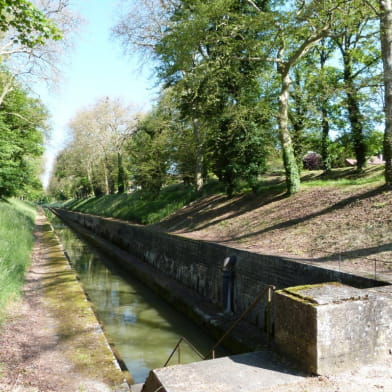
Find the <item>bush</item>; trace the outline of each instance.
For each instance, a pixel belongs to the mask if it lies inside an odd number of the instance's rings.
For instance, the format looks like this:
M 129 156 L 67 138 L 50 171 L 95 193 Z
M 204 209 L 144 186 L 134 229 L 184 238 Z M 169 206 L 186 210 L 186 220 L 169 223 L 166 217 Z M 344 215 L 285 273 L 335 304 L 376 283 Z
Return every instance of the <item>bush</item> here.
M 308 152 L 303 159 L 303 165 L 305 169 L 310 170 L 317 170 L 322 169 L 322 160 L 320 155 L 314 152 Z

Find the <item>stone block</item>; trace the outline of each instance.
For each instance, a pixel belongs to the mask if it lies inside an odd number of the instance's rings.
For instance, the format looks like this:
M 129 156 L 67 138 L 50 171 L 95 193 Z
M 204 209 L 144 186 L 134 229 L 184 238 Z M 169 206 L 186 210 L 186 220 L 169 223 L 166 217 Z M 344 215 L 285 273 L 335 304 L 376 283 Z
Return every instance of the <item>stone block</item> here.
M 275 340 L 277 348 L 281 353 L 290 357 L 299 367 L 308 372 L 316 374 L 328 374 L 352 368 L 362 364 L 367 364 L 380 356 L 387 355 L 392 344 L 392 338 L 390 321 L 392 320 L 392 293 L 381 294 L 371 289 L 358 289 L 338 283 L 326 283 L 317 285 L 301 286 L 281 290 L 275 293 Z

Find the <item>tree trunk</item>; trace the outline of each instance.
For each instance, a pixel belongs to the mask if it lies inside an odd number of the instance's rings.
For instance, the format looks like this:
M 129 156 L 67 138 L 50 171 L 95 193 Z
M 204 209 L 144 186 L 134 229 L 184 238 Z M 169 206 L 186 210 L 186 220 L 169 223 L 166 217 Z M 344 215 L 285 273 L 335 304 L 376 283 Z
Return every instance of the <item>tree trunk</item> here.
M 329 143 L 329 134 L 330 128 L 328 115 L 327 104 L 327 99 L 322 98 L 321 110 L 322 114 L 322 128 L 321 151 L 321 155 L 323 167 L 324 172 L 326 173 L 330 172 L 331 168 L 331 162 L 328 149 Z
M 327 173 L 331 171 L 331 159 L 328 148 L 330 143 L 329 135 L 330 131 L 329 115 L 328 110 L 328 96 L 321 94 L 321 107 L 322 121 L 321 128 L 322 126 L 321 149 L 321 156 L 324 173 Z M 329 56 L 329 52 L 322 49 L 320 51 L 320 68 L 323 74 L 321 89 L 322 90 L 326 89 L 324 74 L 324 68 Z
M 289 92 L 291 81 L 288 71 L 281 72 L 282 82 L 281 92 L 279 98 L 279 118 L 278 116 L 280 139 L 281 143 L 284 167 L 285 167 L 286 178 L 287 194 L 293 194 L 298 192 L 300 184 L 300 176 L 294 152 L 292 140 L 288 126 L 288 110 Z
M 295 84 L 294 93 L 290 93 L 293 99 L 293 103 L 295 111 L 288 111 L 290 121 L 292 125 L 292 138 L 294 154 L 295 155 L 298 168 L 299 171 L 302 171 L 303 165 L 303 158 L 305 153 L 304 148 L 305 115 L 305 107 L 306 103 L 303 98 L 302 94 L 301 77 L 299 70 L 295 70 Z
M 195 175 L 195 181 L 196 191 L 200 191 L 204 184 L 203 175 L 204 164 L 203 145 L 201 138 L 200 129 L 200 125 L 199 120 L 195 118 L 193 121 L 193 130 L 194 138 L 196 145 L 196 152 Z
M 380 18 L 380 29 L 382 53 L 384 72 L 385 96 L 385 121 L 384 144 L 384 158 L 386 163 L 385 168 L 385 181 L 388 186 L 392 186 L 392 0 L 380 0 L 380 7 L 381 11 Z
M 92 171 L 90 163 L 87 164 L 87 170 L 86 168 L 87 173 L 87 177 L 90 189 L 90 195 L 93 195 L 94 193 L 94 187 L 92 179 Z
M 118 162 L 118 193 L 124 193 L 126 188 L 126 177 L 124 167 L 122 161 L 122 156 L 121 152 L 118 152 L 117 160 Z
M 14 77 L 9 77 L 9 79 L 4 83 L 2 87 L 2 91 L 0 95 L 0 105 L 2 105 L 4 100 L 7 95 L 8 94 L 14 90 L 14 84 L 15 82 Z
M 104 179 L 104 183 L 105 189 L 104 193 L 105 195 L 109 195 L 110 191 L 109 185 L 108 174 L 108 170 L 105 162 L 103 163 Z
M 343 53 L 344 73 L 344 78 L 347 100 L 347 108 L 351 127 L 352 137 L 355 155 L 357 162 L 357 168 L 360 172 L 366 165 L 366 146 L 363 129 L 362 120 L 362 114 L 361 114 L 352 72 L 352 67 L 350 54 L 347 51 Z

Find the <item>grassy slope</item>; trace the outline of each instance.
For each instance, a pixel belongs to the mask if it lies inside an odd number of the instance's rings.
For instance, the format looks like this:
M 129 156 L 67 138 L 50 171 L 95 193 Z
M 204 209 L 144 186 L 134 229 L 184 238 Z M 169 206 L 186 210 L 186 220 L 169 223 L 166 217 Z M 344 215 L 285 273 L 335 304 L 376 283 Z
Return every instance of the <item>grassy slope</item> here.
M 70 207 L 88 212 L 117 217 L 147 224 L 154 224 L 155 228 L 200 239 L 220 242 L 228 245 L 263 253 L 289 255 L 299 257 L 312 257 L 321 262 L 339 259 L 353 263 L 376 259 L 382 262 L 391 262 L 392 254 L 392 192 L 383 188 L 383 166 L 371 166 L 360 176 L 352 168 L 336 170 L 327 177 L 322 176 L 320 172 L 304 172 L 301 192 L 291 197 L 286 197 L 283 179 L 280 175 L 265 177 L 261 183 L 257 194 L 246 192 L 229 199 L 222 193 L 210 191 L 203 197 L 198 198 L 190 193 L 181 192 L 181 187 L 172 187 L 164 191 L 160 200 L 150 201 L 141 199 L 140 195 L 118 195 L 68 203 Z
M 93 214 L 121 219 L 143 224 L 150 224 L 158 222 L 162 219 L 196 199 L 197 195 L 193 191 L 191 187 L 174 185 L 163 189 L 158 198 L 152 199 L 147 198 L 142 193 L 138 192 L 130 194 L 120 194 L 82 199 L 74 199 L 56 205 L 70 209 Z M 205 191 L 210 192 L 217 187 L 209 185 Z
M 23 283 L 25 270 L 30 261 L 31 250 L 33 245 L 33 236 L 35 213 L 35 209 L 29 205 L 20 201 L 14 200 L 5 201 L 0 199 L 0 312 L 3 310 L 8 301 L 18 294 Z

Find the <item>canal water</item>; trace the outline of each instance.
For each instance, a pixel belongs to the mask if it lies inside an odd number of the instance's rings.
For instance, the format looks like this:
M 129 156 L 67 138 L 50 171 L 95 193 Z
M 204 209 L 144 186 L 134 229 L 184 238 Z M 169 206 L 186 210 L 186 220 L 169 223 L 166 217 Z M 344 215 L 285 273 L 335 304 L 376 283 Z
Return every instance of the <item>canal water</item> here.
M 168 358 L 179 339 L 183 336 L 188 340 L 203 354 L 207 354 L 215 342 L 210 337 L 145 286 L 132 277 L 128 271 L 120 267 L 107 256 L 101 253 L 82 239 L 58 218 L 53 216 L 50 220 L 68 255 L 71 263 L 77 272 L 85 290 L 94 305 L 99 318 L 111 340 L 115 345 L 136 383 L 144 382 L 150 369 L 162 367 Z M 181 364 L 201 360 L 194 352 L 185 345 L 181 345 Z M 177 353 L 169 364 L 177 364 Z

